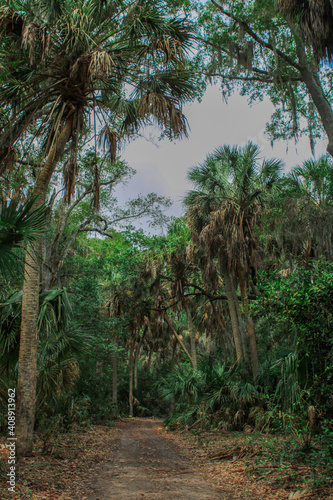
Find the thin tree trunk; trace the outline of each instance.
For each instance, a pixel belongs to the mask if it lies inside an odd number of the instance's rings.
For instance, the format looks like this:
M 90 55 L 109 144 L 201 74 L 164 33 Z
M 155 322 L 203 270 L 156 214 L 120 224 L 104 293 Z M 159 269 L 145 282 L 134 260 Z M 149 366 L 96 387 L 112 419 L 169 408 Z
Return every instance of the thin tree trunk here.
M 255 333 L 253 321 L 249 309 L 249 304 L 245 281 L 242 273 L 240 270 L 239 275 L 239 282 L 242 299 L 246 321 L 250 347 L 251 361 L 253 376 L 255 379 L 259 374 L 259 364 L 257 346 Z
M 139 356 L 141 345 L 142 338 L 141 337 L 136 347 L 134 357 L 134 389 L 137 390 L 138 386 L 138 366 Z
M 31 454 L 33 446 L 33 433 L 35 417 L 35 408 L 37 373 L 37 352 L 38 338 L 37 325 L 39 301 L 40 273 L 41 241 L 38 241 L 29 247 L 26 255 L 24 275 L 22 305 L 18 373 L 17 406 L 16 434 L 18 446 L 18 455 L 25 456 Z M 61 156 L 70 137 L 72 125 L 72 118 L 68 118 L 63 129 L 48 156 L 38 178 L 32 196 L 38 196 L 34 204 L 34 208 L 38 207 L 46 200 L 49 184 L 57 163 Z
M 129 360 L 129 416 L 133 418 L 133 364 L 134 350 L 132 345 L 130 349 Z
M 195 371 L 196 369 L 197 371 L 197 360 L 196 349 L 195 334 L 195 330 L 193 322 L 192 316 L 185 298 L 185 305 L 184 305 L 187 317 L 189 327 L 190 335 L 190 349 L 192 361 L 192 365 Z
M 176 357 L 176 352 L 177 346 L 178 344 L 176 343 L 172 348 L 172 353 L 171 366 L 171 370 L 173 370 L 175 365 Z
M 175 336 L 178 342 L 182 348 L 184 352 L 190 361 L 192 365 L 193 369 L 194 368 L 193 361 L 191 356 L 187 350 L 182 340 L 178 334 L 171 321 L 165 312 L 164 317 L 166 322 L 171 330 Z
M 150 346 L 148 359 L 147 368 L 148 373 L 150 374 L 151 368 L 151 363 L 153 350 L 151 346 Z
M 117 399 L 118 393 L 117 388 L 118 390 L 117 383 L 117 352 L 118 351 L 114 350 L 111 355 L 112 361 L 112 393 L 113 413 L 113 414 L 114 419 L 117 415 Z
M 236 363 L 239 363 L 243 357 L 243 352 L 241 339 L 240 335 L 238 317 L 236 309 L 235 300 L 239 301 L 233 292 L 232 280 L 227 264 L 223 262 L 222 266 L 222 270 L 224 278 L 229 309 L 234 340 L 236 351 Z

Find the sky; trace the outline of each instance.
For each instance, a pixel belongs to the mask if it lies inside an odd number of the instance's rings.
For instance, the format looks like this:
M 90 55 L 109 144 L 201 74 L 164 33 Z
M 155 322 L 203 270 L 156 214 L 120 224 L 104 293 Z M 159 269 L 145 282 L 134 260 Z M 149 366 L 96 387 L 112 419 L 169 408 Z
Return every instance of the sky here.
M 250 140 L 261 147 L 263 157 L 276 157 L 284 160 L 286 172 L 296 165 L 311 157 L 310 145 L 308 138 L 303 138 L 295 145 L 294 141 L 276 141 L 272 147 L 268 138 L 265 134 L 265 125 L 269 120 L 274 108 L 269 100 L 249 106 L 245 97 L 234 94 L 226 104 L 223 100 L 219 85 L 209 86 L 201 102 L 195 102 L 184 106 L 183 111 L 189 123 L 189 138 L 170 142 L 167 138 L 158 141 L 160 132 L 153 127 L 147 127 L 143 133 L 144 137 L 135 140 L 127 145 L 121 153 L 122 158 L 138 172 L 134 177 L 125 187 L 119 186 L 116 193 L 121 205 L 128 199 L 151 192 L 172 198 L 173 205 L 167 214 L 178 216 L 182 214 L 182 198 L 191 187 L 187 179 L 187 173 L 190 167 L 203 161 L 208 153 L 213 152 L 215 148 L 225 144 L 243 146 Z M 316 156 L 324 154 L 326 146 L 326 140 L 317 143 Z

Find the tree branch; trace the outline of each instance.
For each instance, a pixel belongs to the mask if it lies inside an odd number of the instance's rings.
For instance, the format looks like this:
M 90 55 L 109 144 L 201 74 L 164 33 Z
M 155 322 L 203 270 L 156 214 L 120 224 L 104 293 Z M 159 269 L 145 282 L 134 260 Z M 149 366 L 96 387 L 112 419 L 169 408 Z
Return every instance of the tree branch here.
M 210 77 L 217 77 L 226 79 L 230 80 L 251 81 L 274 84 L 275 82 L 273 77 L 268 77 L 269 73 L 253 68 L 252 67 L 251 71 L 262 74 L 262 77 L 258 76 L 254 76 L 250 77 L 246 76 L 242 76 L 226 75 L 218 73 L 206 73 L 205 76 Z M 292 77 L 288 78 L 281 76 L 280 79 L 283 83 L 288 83 L 291 81 L 295 82 L 299 81 L 299 82 L 303 81 L 301 77 Z M 265 72 L 267 75 L 266 79 L 264 76 Z
M 247 33 L 254 40 L 262 46 L 277 54 L 277 55 L 291 66 L 300 71 L 300 66 L 292 59 L 286 54 L 280 50 L 274 47 L 271 43 L 267 42 L 258 36 L 249 25 L 245 22 L 239 19 L 235 16 L 229 12 L 225 11 L 222 6 L 218 4 L 215 0 L 211 0 L 212 4 L 224 15 L 228 17 L 241 25 Z
M 101 228 L 95 227 L 87 227 L 83 229 L 81 229 L 80 228 L 79 233 L 84 232 L 97 232 L 102 235 L 105 236 L 106 236 L 112 239 L 114 237 L 105 231 L 100 229 Z

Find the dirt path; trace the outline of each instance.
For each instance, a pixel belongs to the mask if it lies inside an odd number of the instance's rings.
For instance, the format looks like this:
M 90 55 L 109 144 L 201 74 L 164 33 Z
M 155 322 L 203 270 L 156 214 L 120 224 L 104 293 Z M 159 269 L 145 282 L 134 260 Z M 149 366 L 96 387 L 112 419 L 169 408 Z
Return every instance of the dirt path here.
M 162 428 L 162 422 L 155 419 L 137 419 L 119 423 L 118 425 L 120 433 L 112 459 L 107 463 L 101 465 L 96 472 L 93 482 L 95 493 L 89 496 L 89 500 L 131 500 L 135 499 L 164 500 L 223 500 L 225 497 L 213 490 L 210 484 L 205 480 L 200 471 L 195 467 L 175 444 L 169 441 L 159 432 Z

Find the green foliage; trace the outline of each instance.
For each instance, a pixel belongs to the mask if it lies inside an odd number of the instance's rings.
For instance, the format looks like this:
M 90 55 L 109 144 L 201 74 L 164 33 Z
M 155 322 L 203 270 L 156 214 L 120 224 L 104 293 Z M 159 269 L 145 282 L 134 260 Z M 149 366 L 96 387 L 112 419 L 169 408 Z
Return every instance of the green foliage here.
M 20 264 L 22 269 L 22 258 L 23 252 L 27 247 L 28 243 L 32 243 L 42 236 L 47 216 L 47 209 L 43 204 L 37 208 L 33 209 L 35 199 L 31 199 L 23 203 L 13 200 L 8 202 L 2 201 L 0 215 L 0 274 L 5 275 L 9 274 L 14 275 L 13 269 L 17 269 Z M 15 252 L 19 247 L 20 253 Z
M 239 366 L 237 370 L 228 369 L 226 365 L 204 358 L 200 362 L 200 368 L 196 371 L 188 364 L 180 365 L 161 382 L 160 392 L 162 397 L 173 403 L 174 409 L 166 419 L 166 424 L 171 427 L 209 428 L 222 427 L 229 429 L 242 429 L 244 425 L 252 420 L 251 409 L 260 403 L 262 398 L 256 387 L 246 381 L 246 375 Z
M 266 274 L 262 273 L 258 285 L 261 294 L 260 298 L 253 307 L 255 314 L 259 321 L 258 325 L 259 335 L 266 335 L 267 329 L 270 333 L 270 338 L 266 345 L 266 349 L 269 357 L 276 360 L 284 351 L 287 356 L 274 363 L 276 368 L 279 364 L 282 368 L 281 376 L 277 390 L 286 405 L 290 407 L 300 399 L 300 391 L 308 391 L 310 400 L 331 415 L 332 409 L 328 396 L 332 389 L 332 363 L 333 349 L 331 331 L 331 326 L 333 312 L 331 298 L 333 291 L 333 268 L 331 263 L 323 261 L 313 263 L 310 269 L 298 268 L 288 277 L 283 278 L 277 273 Z M 290 393 L 290 383 L 294 388 Z M 274 324 L 273 330 L 268 326 Z M 284 391 L 286 397 L 281 396 Z

